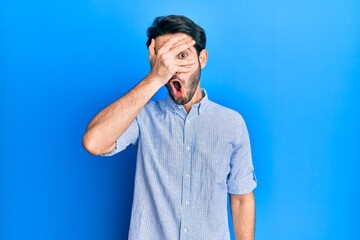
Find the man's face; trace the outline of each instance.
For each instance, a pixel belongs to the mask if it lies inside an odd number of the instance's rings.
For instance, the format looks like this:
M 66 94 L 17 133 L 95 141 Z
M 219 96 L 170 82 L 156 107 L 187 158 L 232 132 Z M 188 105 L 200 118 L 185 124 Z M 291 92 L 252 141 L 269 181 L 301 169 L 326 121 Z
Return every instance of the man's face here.
M 200 76 L 200 64 L 198 55 L 196 50 L 193 46 L 188 49 L 182 52 L 175 57 L 181 59 L 195 59 L 194 64 L 191 65 L 189 69 L 191 71 L 184 73 L 175 73 L 166 85 L 165 85 L 170 95 L 174 101 L 178 104 L 183 105 L 189 102 L 193 97 L 196 91 L 199 86 Z M 170 38 L 180 34 L 165 34 L 167 35 L 158 36 L 155 40 L 155 51 L 157 52 Z M 192 39 L 189 35 L 188 37 L 180 41 L 172 47 L 175 47 Z

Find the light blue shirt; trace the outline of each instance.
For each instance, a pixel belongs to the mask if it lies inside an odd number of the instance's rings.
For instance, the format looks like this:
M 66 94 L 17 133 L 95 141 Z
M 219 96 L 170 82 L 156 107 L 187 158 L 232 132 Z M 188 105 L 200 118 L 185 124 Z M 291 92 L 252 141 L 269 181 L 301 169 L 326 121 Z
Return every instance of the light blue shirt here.
M 137 157 L 134 194 L 129 234 L 129 240 L 174 240 L 178 239 L 211 240 L 219 240 L 230 239 L 227 206 L 227 193 L 236 194 L 244 194 L 252 192 L 257 184 L 252 161 L 248 132 L 244 121 L 239 113 L 210 101 L 207 96 L 206 92 L 202 89 L 204 97 L 200 102 L 192 106 L 191 111 L 187 114 L 182 105 L 178 105 L 168 96 L 165 100 L 148 102 L 129 127 L 116 142 L 116 148 L 106 156 L 115 154 L 125 149 L 130 143 L 137 146 Z

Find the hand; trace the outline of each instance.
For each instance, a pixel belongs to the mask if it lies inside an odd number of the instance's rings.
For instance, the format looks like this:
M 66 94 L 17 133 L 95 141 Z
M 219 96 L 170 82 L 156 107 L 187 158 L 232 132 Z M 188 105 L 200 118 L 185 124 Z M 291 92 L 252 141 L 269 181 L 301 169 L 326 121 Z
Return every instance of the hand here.
M 177 56 L 182 52 L 194 45 L 195 41 L 185 34 L 176 35 L 168 39 L 162 47 L 155 54 L 155 40 L 152 38 L 151 43 L 148 48 L 149 52 L 149 59 L 151 67 L 150 75 L 155 77 L 160 80 L 164 86 L 172 77 L 176 73 L 183 73 L 191 71 L 191 65 L 196 61 L 193 59 L 179 59 Z

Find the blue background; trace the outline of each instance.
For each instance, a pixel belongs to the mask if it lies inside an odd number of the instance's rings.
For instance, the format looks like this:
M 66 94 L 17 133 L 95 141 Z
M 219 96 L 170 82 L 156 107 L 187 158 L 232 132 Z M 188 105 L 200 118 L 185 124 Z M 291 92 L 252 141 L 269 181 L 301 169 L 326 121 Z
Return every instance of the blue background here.
M 209 63 L 202 73 L 202 86 L 206 88 L 210 99 L 239 111 L 247 122 L 252 144 L 254 163 L 259 184 L 255 191 L 257 203 L 257 218 L 256 233 L 257 239 L 293 240 L 318 239 L 360 239 L 360 195 L 359 190 L 360 144 L 360 2 L 353 0 L 291 1 L 287 0 L 257 1 L 140 1 L 80 0 L 44 1 L 5 0 L 0 2 L 0 141 L 0 238 L 8 240 L 33 239 L 126 239 L 129 225 L 133 188 L 136 149 L 132 147 L 110 158 L 91 157 L 82 147 L 81 140 L 87 123 L 101 109 L 125 93 L 146 75 L 149 69 L 145 44 L 147 28 L 157 15 L 185 14 L 206 29 L 208 39 Z M 154 98 L 162 98 L 166 92 L 163 88 Z

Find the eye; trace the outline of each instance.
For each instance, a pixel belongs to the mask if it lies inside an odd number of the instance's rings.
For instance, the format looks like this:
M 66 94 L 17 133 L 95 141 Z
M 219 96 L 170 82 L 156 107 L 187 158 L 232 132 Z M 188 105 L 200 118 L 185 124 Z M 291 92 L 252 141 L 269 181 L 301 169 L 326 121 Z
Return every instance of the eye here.
M 188 55 L 187 53 L 183 52 L 179 54 L 179 58 L 182 59 L 186 58 Z

